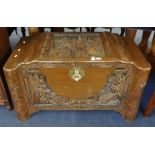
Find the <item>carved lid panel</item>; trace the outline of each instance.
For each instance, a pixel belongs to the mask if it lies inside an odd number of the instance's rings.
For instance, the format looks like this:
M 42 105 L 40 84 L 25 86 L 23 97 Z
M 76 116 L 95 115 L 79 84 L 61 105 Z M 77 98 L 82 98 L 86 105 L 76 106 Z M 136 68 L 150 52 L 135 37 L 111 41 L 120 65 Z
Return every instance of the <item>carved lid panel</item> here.
M 50 60 L 52 59 L 53 61 L 66 60 L 71 60 L 75 59 L 79 60 L 80 59 L 89 60 L 93 59 L 92 60 L 98 59 L 96 60 L 102 60 L 102 58 L 106 56 L 102 42 L 102 39 L 99 33 L 48 33 L 45 40 L 44 39 L 44 43 L 41 49 L 40 58 L 40 60 Z

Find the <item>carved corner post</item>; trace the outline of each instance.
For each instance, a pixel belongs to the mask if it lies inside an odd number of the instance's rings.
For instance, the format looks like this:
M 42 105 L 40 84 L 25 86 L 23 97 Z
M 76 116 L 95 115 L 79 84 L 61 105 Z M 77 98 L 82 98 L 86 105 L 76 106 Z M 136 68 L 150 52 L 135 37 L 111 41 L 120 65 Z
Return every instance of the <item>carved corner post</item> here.
M 125 100 L 124 106 L 121 111 L 120 111 L 125 118 L 129 120 L 130 120 L 134 119 L 138 110 L 139 106 L 139 105 L 143 91 L 151 69 L 151 65 L 147 62 L 143 55 L 140 51 L 138 47 L 135 46 L 134 42 L 126 38 L 124 38 L 125 44 L 126 42 L 131 49 L 131 54 L 136 61 L 134 61 L 132 68 L 131 78 L 130 80 L 132 81 L 130 85 L 129 84 L 128 92 L 127 96 Z M 134 47 L 136 48 L 133 48 Z
M 136 68 L 134 70 L 135 73 L 132 75 L 134 75 L 132 79 L 130 79 L 134 81 L 130 87 L 128 91 L 129 91 L 125 105 L 125 106 L 121 112 L 123 116 L 124 117 L 128 120 L 133 120 L 136 116 L 139 106 L 139 104 L 144 88 L 145 85 L 148 78 L 148 72 L 150 72 L 150 69 L 146 70 L 143 70 Z M 138 75 L 140 76 L 137 76 Z
M 23 37 L 17 45 L 15 49 L 13 51 L 10 57 L 5 64 L 3 68 L 3 69 L 8 85 L 14 105 L 15 109 L 16 109 L 17 115 L 21 120 L 25 120 L 29 117 L 31 113 L 31 108 L 29 111 L 28 106 L 29 106 L 27 98 L 23 89 L 22 90 L 23 81 L 21 73 L 20 75 L 20 63 L 22 60 L 22 56 L 21 56 L 24 52 L 24 50 L 26 46 L 27 46 L 30 39 L 28 38 L 30 37 Z M 21 52 L 22 50 L 23 52 Z M 18 63 L 19 65 L 17 65 Z
M 150 115 L 155 108 L 155 91 L 154 91 L 152 96 L 151 97 L 149 102 L 146 108 L 143 113 L 144 116 L 146 117 Z
M 126 38 L 134 40 L 134 39 L 136 35 L 137 30 L 133 28 L 126 28 L 125 38 L 126 36 Z
M 30 115 L 30 114 L 27 107 L 26 102 L 23 91 L 21 88 L 21 82 L 19 82 L 20 80 L 19 74 L 19 70 L 15 70 L 17 69 L 10 71 L 12 70 L 8 71 L 5 70 L 8 70 L 4 68 L 5 75 L 9 86 L 9 90 L 13 93 L 11 93 L 14 104 L 17 114 L 18 118 L 20 118 L 22 120 L 26 120 Z
M 29 34 L 30 36 L 34 36 L 39 33 L 40 33 L 39 27 L 29 27 L 28 30 L 29 30 Z

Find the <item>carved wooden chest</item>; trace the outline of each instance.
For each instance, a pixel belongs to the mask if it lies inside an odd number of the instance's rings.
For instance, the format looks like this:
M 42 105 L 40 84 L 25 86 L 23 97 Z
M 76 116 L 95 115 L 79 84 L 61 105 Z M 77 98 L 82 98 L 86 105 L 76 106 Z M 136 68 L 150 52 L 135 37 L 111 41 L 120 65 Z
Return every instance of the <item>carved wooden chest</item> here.
M 40 34 L 31 40 L 27 39 L 21 41 L 15 49 L 13 53 L 5 65 L 4 69 L 7 80 L 12 96 L 17 114 L 20 119 L 25 120 L 34 112 L 41 110 L 50 110 L 70 109 L 75 110 L 79 109 L 88 110 L 99 109 L 114 110 L 119 112 L 127 119 L 133 119 L 136 115 L 142 93 L 150 71 L 150 66 L 135 44 L 130 40 L 123 38 L 116 34 L 106 33 L 44 33 Z

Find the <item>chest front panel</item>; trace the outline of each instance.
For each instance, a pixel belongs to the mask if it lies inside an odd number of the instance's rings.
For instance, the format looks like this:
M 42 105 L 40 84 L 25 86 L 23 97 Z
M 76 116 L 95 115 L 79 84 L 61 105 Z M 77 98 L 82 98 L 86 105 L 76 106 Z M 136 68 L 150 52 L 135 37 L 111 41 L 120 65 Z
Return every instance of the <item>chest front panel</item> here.
M 77 105 L 81 106 L 84 105 L 88 105 L 92 106 L 99 105 L 103 106 L 105 105 L 110 106 L 114 105 L 118 105 L 122 103 L 127 94 L 129 82 L 132 76 L 131 75 L 132 69 L 131 65 L 118 63 L 112 64 L 105 63 L 101 64 L 85 63 L 64 63 L 59 64 L 40 64 L 38 68 L 35 64 L 32 65 L 26 65 L 22 66 L 22 70 L 21 71 L 25 78 L 24 81 L 24 86 L 25 92 L 29 99 L 29 103 L 34 106 L 46 105 L 51 106 L 57 104 L 69 106 L 72 105 Z M 69 72 L 73 69 L 77 67 L 84 71 L 84 77 L 78 81 L 71 78 Z

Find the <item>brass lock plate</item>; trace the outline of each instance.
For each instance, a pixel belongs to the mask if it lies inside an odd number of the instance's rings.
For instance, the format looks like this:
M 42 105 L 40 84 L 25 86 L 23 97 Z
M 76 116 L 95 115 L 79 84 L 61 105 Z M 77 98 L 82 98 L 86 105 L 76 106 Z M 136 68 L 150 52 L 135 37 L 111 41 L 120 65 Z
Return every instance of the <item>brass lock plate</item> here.
M 75 81 L 77 82 L 81 80 L 85 75 L 85 71 L 81 68 L 79 67 L 75 67 L 71 69 L 70 69 L 69 73 L 69 77 Z

